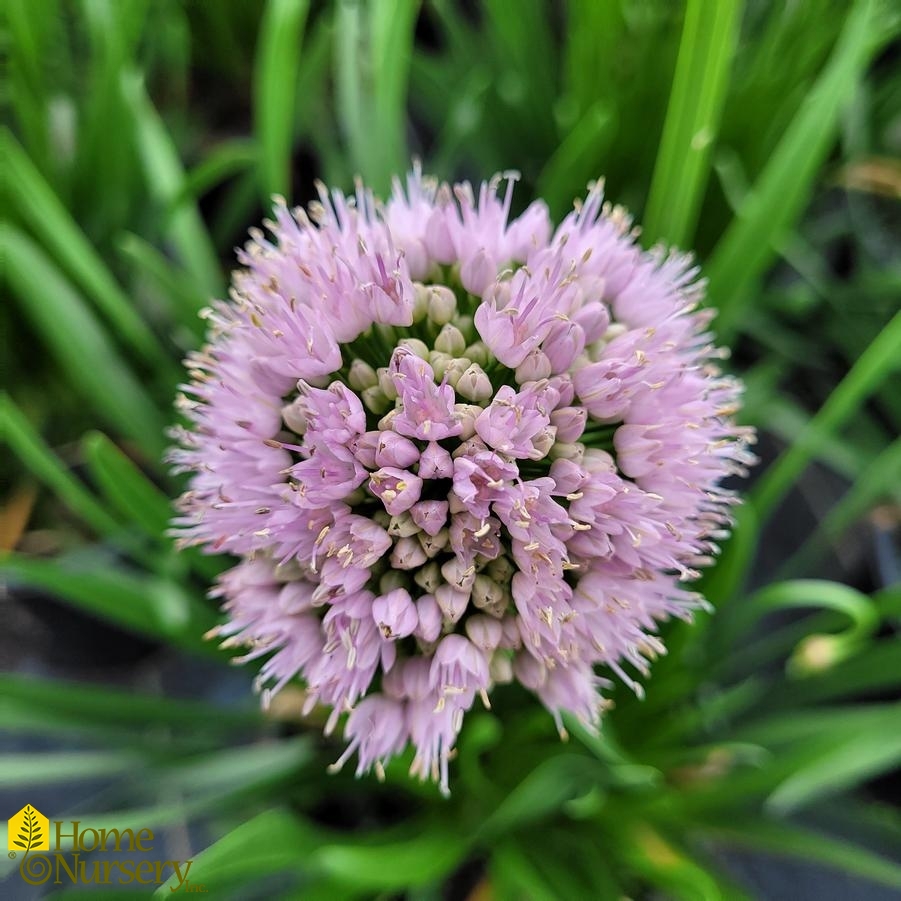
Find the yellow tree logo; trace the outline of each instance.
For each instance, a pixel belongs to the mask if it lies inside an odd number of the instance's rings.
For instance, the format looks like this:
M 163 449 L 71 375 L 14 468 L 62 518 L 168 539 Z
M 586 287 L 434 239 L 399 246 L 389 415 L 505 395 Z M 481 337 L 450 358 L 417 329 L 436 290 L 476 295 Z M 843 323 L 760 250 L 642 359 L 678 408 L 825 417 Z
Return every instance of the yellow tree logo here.
M 49 820 L 29 804 L 8 820 L 8 847 L 10 851 L 20 850 L 25 852 L 49 850 Z

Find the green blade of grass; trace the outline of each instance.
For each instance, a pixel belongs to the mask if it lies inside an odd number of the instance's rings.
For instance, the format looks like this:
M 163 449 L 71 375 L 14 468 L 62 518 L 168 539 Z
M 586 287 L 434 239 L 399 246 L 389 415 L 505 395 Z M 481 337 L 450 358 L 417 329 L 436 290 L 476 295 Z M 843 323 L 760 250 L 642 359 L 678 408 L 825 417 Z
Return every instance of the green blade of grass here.
M 200 291 L 209 298 L 222 296 L 222 274 L 210 236 L 196 207 L 185 200 L 173 210 L 173 201 L 183 192 L 185 175 L 176 146 L 146 92 L 141 76 L 133 72 L 126 72 L 122 77 L 121 87 L 126 102 L 131 112 L 148 188 L 161 210 L 170 210 L 166 231 L 184 267 L 191 275 Z
M 61 369 L 93 409 L 115 429 L 139 442 L 150 459 L 158 458 L 164 450 L 164 424 L 158 411 L 140 383 L 117 353 L 113 343 L 89 310 L 81 297 L 32 240 L 16 229 L 9 227 L 2 230 L 2 241 L 10 284 L 25 313 Z
M 370 24 L 372 44 L 373 112 L 383 139 L 380 143 L 381 151 L 381 168 L 377 174 L 375 187 L 381 191 L 387 191 L 392 177 L 400 174 L 409 167 L 409 158 L 406 139 L 408 82 L 413 49 L 414 31 L 420 0 L 372 0 L 370 7 Z
M 0 705 L 0 727 L 13 728 L 20 717 L 27 726 L 29 713 L 36 712 L 47 716 L 50 723 L 56 721 L 67 728 L 72 722 L 102 726 L 113 726 L 127 729 L 166 726 L 176 729 L 194 728 L 216 733 L 259 725 L 262 719 L 256 710 L 237 710 L 206 703 L 151 696 L 119 689 L 54 680 L 46 680 L 14 675 L 1 675 L 0 692 L 4 701 Z
M 413 32 L 420 0 L 374 0 L 369 5 L 342 2 L 338 8 L 335 32 L 335 55 L 338 116 L 350 153 L 351 164 L 377 192 L 386 192 L 392 176 L 407 168 L 406 131 L 406 99 L 413 42 Z
M 121 531 L 121 526 L 49 448 L 25 416 L 8 396 L 0 394 L 0 433 L 18 458 L 33 475 L 51 489 L 65 505 L 100 536 L 115 535 Z
M 52 560 L 30 559 L 13 553 L 0 561 L 0 575 L 12 584 L 42 589 L 88 613 L 143 635 L 170 642 L 191 651 L 209 655 L 219 653 L 201 637 L 215 624 L 215 618 L 211 609 L 177 583 L 161 578 L 134 575 L 122 570 L 82 569 L 58 559 Z
M 682 247 L 690 247 L 709 173 L 711 148 L 715 141 L 735 50 L 743 5 L 742 0 L 725 0 L 712 4 L 702 0 L 688 0 L 675 74 L 646 210 L 642 218 L 643 235 L 648 243 L 662 241 Z
M 780 814 L 786 814 L 816 801 L 855 787 L 866 781 L 893 770 L 901 764 L 901 730 L 891 728 L 892 724 L 901 721 L 901 710 L 896 710 L 893 717 L 878 734 L 856 735 L 843 746 L 785 780 L 767 799 L 767 807 Z
M 871 598 L 847 585 L 818 579 L 800 579 L 791 581 L 773 583 L 761 589 L 741 604 L 730 606 L 728 617 L 724 616 L 719 624 L 718 639 L 726 647 L 732 647 L 740 642 L 742 646 L 731 653 L 727 661 L 730 667 L 737 667 L 742 660 L 762 647 L 767 649 L 769 636 L 757 642 L 747 640 L 747 636 L 755 623 L 765 616 L 775 611 L 805 609 L 810 608 L 833 611 L 847 617 L 848 625 L 844 631 L 833 636 L 851 646 L 872 635 L 879 625 L 880 615 Z
M 149 536 L 156 540 L 164 540 L 171 513 L 170 503 L 167 498 L 106 435 L 98 432 L 90 432 L 83 439 L 82 446 L 91 476 L 110 505 L 129 521 L 135 523 Z
M 783 568 L 784 574 L 794 573 L 813 560 L 824 551 L 827 542 L 837 541 L 852 526 L 880 502 L 892 500 L 896 503 L 901 502 L 901 438 L 898 438 L 884 449 L 867 467 L 860 472 L 847 492 L 818 523 L 814 532 Z
M 876 337 L 835 389 L 792 446 L 769 467 L 750 494 L 750 500 L 761 520 L 770 515 L 815 454 L 817 445 L 837 431 L 857 410 L 862 403 L 894 372 L 901 368 L 901 312 L 898 312 Z
M 726 338 L 731 337 L 739 323 L 744 307 L 753 295 L 752 289 L 774 257 L 774 243 L 796 222 L 810 194 L 812 183 L 834 140 L 839 117 L 878 46 L 879 24 L 872 0 L 860 0 L 853 6 L 830 59 L 745 200 L 742 209 L 718 243 L 707 266 L 710 300 L 720 311 L 717 330 Z
M 309 5 L 308 0 L 268 0 L 262 16 L 256 54 L 256 68 L 254 81 L 255 129 L 259 150 L 259 178 L 264 204 L 267 209 L 273 195 L 291 197 L 291 163 L 300 51 Z
M 605 151 L 615 136 L 617 125 L 615 116 L 609 103 L 599 100 L 589 108 L 571 130 L 545 165 L 536 181 L 536 194 L 547 202 L 553 216 L 560 216 L 570 208 L 575 193 L 582 191 L 588 182 L 600 176 Z
M 356 173 L 367 175 L 376 165 L 369 160 L 373 150 L 367 140 L 368 122 L 364 102 L 362 35 L 362 16 L 359 4 L 343 2 L 337 6 L 334 34 L 335 44 L 333 56 L 335 68 L 336 110 L 339 125 L 348 146 L 350 164 Z
M 869 850 L 832 837 L 820 832 L 815 832 L 791 823 L 771 819 L 753 821 L 739 819 L 727 826 L 719 826 L 708 831 L 712 836 L 731 845 L 763 850 L 769 853 L 810 860 L 866 878 L 888 886 L 901 888 L 901 865 Z
M 247 170 L 258 162 L 259 152 L 253 141 L 236 138 L 224 141 L 211 150 L 197 166 L 187 173 L 181 189 L 171 200 L 172 211 L 177 210 L 183 203 L 195 201 L 213 188 L 225 181 Z
M 93 301 L 119 336 L 145 360 L 164 369 L 172 369 L 172 361 L 115 280 L 103 261 L 71 216 L 13 137 L 5 130 L 0 141 L 7 174 L 6 183 L 13 207 L 21 218 Z
M 202 294 L 200 289 L 181 267 L 165 257 L 156 247 L 134 233 L 126 232 L 119 237 L 117 246 L 122 255 L 157 288 L 165 306 L 175 320 L 188 328 L 193 337 L 202 336 L 206 329 L 206 325 L 197 314 L 209 304 L 209 298 Z
M 296 815 L 280 809 L 272 809 L 250 818 L 198 854 L 192 863 L 191 878 L 212 890 L 219 888 L 232 890 L 236 887 L 283 870 L 296 870 L 304 868 L 310 853 L 328 839 L 328 833 L 306 822 Z M 168 898 L 179 882 L 173 873 L 172 878 L 158 889 L 155 895 Z
M 145 766 L 147 761 L 143 755 L 130 751 L 66 751 L 58 752 L 11 754 L 0 754 L 0 788 L 30 788 L 87 779 L 98 778 L 108 779 L 120 774 L 137 771 Z

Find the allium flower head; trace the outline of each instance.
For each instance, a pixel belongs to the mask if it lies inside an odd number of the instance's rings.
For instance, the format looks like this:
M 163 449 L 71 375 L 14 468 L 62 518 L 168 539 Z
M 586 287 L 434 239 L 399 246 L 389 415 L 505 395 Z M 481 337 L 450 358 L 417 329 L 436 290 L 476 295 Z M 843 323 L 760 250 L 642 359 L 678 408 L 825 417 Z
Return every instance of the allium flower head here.
M 329 732 L 345 712 L 348 747 L 339 764 L 356 752 L 358 773 L 377 769 L 411 743 L 414 774 L 448 785 L 448 762 L 467 710 L 499 683 L 516 679 L 538 696 L 562 728 L 561 714 L 570 712 L 592 727 L 599 719 L 602 665 L 638 690 L 627 669 L 645 673 L 648 659 L 663 650 L 653 631 L 668 616 L 688 617 L 703 600 L 687 587 L 727 529 L 733 496 L 718 483 L 749 463 L 748 433 L 734 425 L 740 386 L 720 373 L 695 271 L 686 257 L 638 248 L 626 213 L 603 203 L 599 185 L 554 230 L 542 202 L 510 221 L 512 175 L 452 188 L 423 177 L 417 167 L 384 205 L 360 184 L 351 199 L 324 190 L 308 212 L 277 204 L 269 236 L 253 231 L 229 299 L 209 309 L 210 343 L 189 359 L 191 381 L 179 403 L 191 426 L 178 431 L 174 462 L 193 475 L 176 524 L 183 541 L 242 558 L 215 588 L 228 617 L 217 634 L 249 649 L 244 659 L 264 658 L 258 682 L 265 700 L 295 677 L 306 685 L 306 707 L 330 707 Z

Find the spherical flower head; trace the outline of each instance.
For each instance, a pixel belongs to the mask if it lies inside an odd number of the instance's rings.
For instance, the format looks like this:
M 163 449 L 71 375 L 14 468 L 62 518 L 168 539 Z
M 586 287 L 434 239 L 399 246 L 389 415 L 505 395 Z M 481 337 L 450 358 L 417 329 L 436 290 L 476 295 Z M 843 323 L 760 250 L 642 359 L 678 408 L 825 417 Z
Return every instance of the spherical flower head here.
M 175 524 L 183 542 L 241 558 L 216 586 L 227 618 L 217 631 L 229 646 L 247 645 L 245 660 L 264 658 L 257 682 L 265 700 L 295 677 L 306 685 L 306 708 L 330 707 L 327 732 L 347 713 L 344 761 L 356 752 L 358 773 L 377 770 L 412 744 L 412 774 L 449 786 L 449 760 L 466 713 L 478 698 L 487 705 L 494 682 L 517 679 L 547 707 L 561 728 L 565 712 L 594 727 L 603 708 L 601 667 L 641 691 L 630 670 L 645 674 L 649 657 L 664 650 L 653 632 L 669 616 L 689 616 L 704 600 L 687 588 L 728 530 L 734 495 L 719 483 L 749 465 L 752 434 L 734 424 L 741 386 L 720 371 L 696 272 L 685 255 L 639 249 L 627 214 L 604 203 L 598 184 L 554 230 L 540 201 L 511 221 L 512 175 L 499 176 L 479 186 L 438 184 L 415 169 L 383 204 L 361 185 L 350 199 L 323 189 L 308 213 L 277 202 L 269 236 L 257 231 L 241 254 L 230 300 L 208 309 L 209 344 L 189 358 L 190 380 L 178 402 L 189 426 L 178 430 L 173 462 L 192 476 Z

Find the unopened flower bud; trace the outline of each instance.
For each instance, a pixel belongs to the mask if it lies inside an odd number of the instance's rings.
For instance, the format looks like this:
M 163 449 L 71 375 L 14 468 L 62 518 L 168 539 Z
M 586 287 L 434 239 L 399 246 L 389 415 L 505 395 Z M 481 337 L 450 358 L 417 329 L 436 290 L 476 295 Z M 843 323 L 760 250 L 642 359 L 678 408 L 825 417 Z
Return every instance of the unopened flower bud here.
M 379 437 L 381 433 L 375 430 L 368 431 L 352 439 L 349 445 L 350 449 L 359 463 L 366 468 L 370 470 L 376 468 L 375 459 L 375 452 Z
M 565 407 L 554 410 L 550 417 L 550 421 L 557 429 L 557 440 L 567 444 L 578 441 L 584 431 L 587 418 L 587 410 L 582 407 Z
M 506 606 L 506 593 L 503 587 L 491 577 L 483 574 L 477 574 L 474 579 L 472 586 L 472 602 L 478 608 L 490 613 L 494 616 L 502 615 Z
M 508 585 L 516 571 L 516 568 L 512 562 L 507 556 L 503 555 L 489 562 L 485 570 L 487 575 L 496 583 L 501 586 Z
M 480 336 L 475 328 L 473 317 L 461 314 L 454 317 L 453 323 L 464 336 L 467 342 L 470 343 L 477 341 Z
M 551 449 L 549 455 L 552 460 L 565 459 L 570 460 L 578 464 L 584 459 L 585 449 L 584 445 L 580 443 L 571 443 L 557 442 Z
M 436 442 L 430 442 L 421 453 L 418 472 L 423 479 L 436 479 L 453 478 L 453 461 L 449 452 Z
M 412 634 L 418 625 L 418 618 L 416 608 L 408 591 L 402 588 L 398 588 L 388 594 L 376 598 L 372 603 L 372 616 L 384 637 L 389 639 L 402 638 Z
M 522 637 L 520 627 L 517 619 L 510 617 L 506 617 L 501 621 L 503 636 L 499 646 L 508 649 L 516 650 L 522 647 Z
M 448 323 L 444 325 L 434 342 L 435 349 L 455 357 L 463 354 L 466 344 L 464 336 L 457 327 Z
M 456 313 L 457 305 L 456 295 L 450 289 L 442 285 L 435 285 L 430 288 L 428 300 L 428 318 L 437 325 L 444 325 L 450 322 Z
M 395 590 L 404 587 L 407 583 L 408 577 L 396 570 L 388 570 L 379 578 L 379 590 L 381 594 L 386 595 Z
M 481 296 L 497 276 L 498 267 L 494 260 L 488 255 L 484 249 L 480 249 L 475 256 L 465 261 L 460 268 L 460 281 L 467 292 L 477 296 Z
M 472 587 L 475 576 L 474 567 L 464 563 L 460 559 L 455 556 L 443 564 L 441 568 L 442 575 L 448 583 L 461 590 L 468 591 Z
M 420 450 L 411 440 L 392 431 L 384 431 L 379 433 L 379 438 L 375 451 L 375 462 L 378 467 L 389 466 L 398 467 L 404 469 L 412 465 L 420 459 Z
M 446 524 L 449 510 L 448 500 L 427 500 L 418 502 L 409 512 L 414 522 L 427 536 L 435 536 L 439 534 Z
M 462 352 L 462 355 L 468 358 L 474 363 L 476 363 L 485 368 L 491 359 L 491 355 L 483 341 L 477 341 L 466 346 Z
M 400 570 L 408 570 L 416 568 L 426 562 L 428 558 L 419 540 L 415 537 L 400 538 L 395 544 L 390 559 L 391 565 Z
M 307 422 L 306 417 L 300 405 L 302 399 L 298 398 L 291 403 L 282 407 L 282 419 L 290 430 L 298 435 L 302 435 L 306 432 Z
M 468 358 L 463 357 L 459 358 L 454 358 L 446 365 L 444 377 L 448 384 L 455 388 L 463 373 L 469 368 L 471 362 Z
M 531 690 L 538 690 L 545 682 L 547 678 L 547 671 L 544 665 L 531 654 L 527 652 L 516 654 L 513 666 L 514 673 L 518 681 Z
M 441 632 L 443 618 L 441 610 L 434 596 L 429 593 L 420 597 L 416 602 L 416 606 L 418 617 L 418 625 L 414 634 L 425 641 L 432 642 L 437 640 Z
M 466 441 L 471 438 L 476 434 L 475 421 L 482 412 L 484 408 L 472 404 L 456 403 L 455 410 L 462 428 L 461 432 L 459 437 L 461 441 Z
M 514 677 L 512 660 L 506 652 L 501 651 L 492 655 L 489 664 L 489 671 L 492 681 L 496 684 L 508 684 L 512 682 Z
M 418 282 L 414 284 L 414 298 L 412 315 L 414 323 L 419 323 L 427 316 L 430 291 L 429 287 Z
M 548 426 L 541 429 L 532 439 L 533 451 L 528 455 L 529 459 L 538 460 L 542 459 L 547 455 L 554 444 L 556 439 L 557 431 L 554 426 Z
M 388 410 L 392 403 L 378 386 L 372 386 L 361 391 L 361 398 L 364 405 L 369 410 L 377 415 L 381 414 Z
M 476 402 L 485 401 L 491 398 L 494 392 L 490 380 L 479 364 L 471 364 L 460 377 L 455 387 L 458 394 L 468 399 Z
M 398 538 L 404 538 L 412 536 L 420 532 L 420 526 L 416 524 L 412 516 L 412 511 L 417 505 L 409 511 L 391 517 L 387 529 L 389 535 Z
M 377 371 L 378 386 L 381 391 L 388 400 L 393 401 L 398 397 L 396 384 L 391 376 L 387 367 L 380 367 Z
M 497 648 L 501 640 L 503 631 L 501 622 L 496 619 L 483 615 L 473 615 L 468 618 L 465 624 L 466 634 L 475 646 L 486 652 L 490 652 Z
M 551 361 L 540 348 L 534 348 L 526 357 L 515 370 L 516 381 L 520 383 L 548 378 L 552 372 Z
M 428 593 L 433 593 L 443 582 L 439 566 L 436 562 L 431 562 L 426 564 L 414 573 L 414 580 L 418 586 Z
M 378 384 L 378 378 L 375 369 L 363 360 L 357 358 L 352 361 L 348 373 L 348 385 L 356 391 L 360 391 Z
M 435 598 L 445 620 L 451 623 L 457 623 L 467 608 L 469 600 L 469 592 L 457 588 L 449 584 L 445 583 L 438 587 L 435 593 Z
M 444 377 L 447 367 L 453 359 L 452 356 L 444 352 L 433 350 L 430 355 L 429 361 L 433 371 L 435 379 L 439 381 Z
M 421 340 L 416 338 L 403 338 L 398 344 L 398 346 L 408 348 L 414 355 L 419 357 L 424 360 L 428 361 L 430 351 L 426 344 Z
M 427 558 L 431 559 L 444 550 L 449 541 L 449 532 L 447 528 L 443 528 L 433 535 L 431 535 L 422 530 L 417 537 Z

